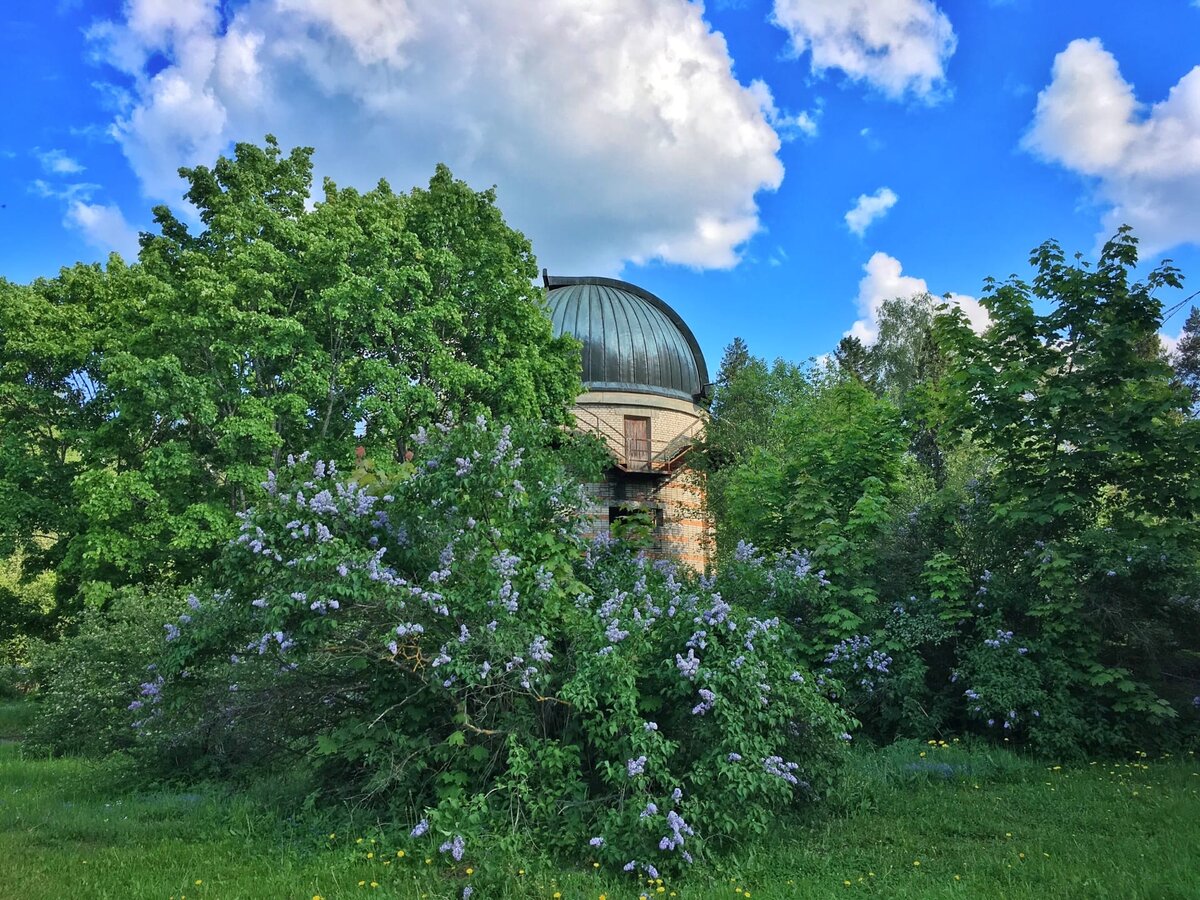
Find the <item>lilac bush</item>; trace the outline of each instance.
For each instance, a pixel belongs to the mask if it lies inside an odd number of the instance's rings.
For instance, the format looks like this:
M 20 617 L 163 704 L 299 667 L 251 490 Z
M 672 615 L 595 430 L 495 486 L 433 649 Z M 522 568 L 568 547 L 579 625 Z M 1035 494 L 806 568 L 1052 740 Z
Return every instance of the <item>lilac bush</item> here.
M 780 810 L 827 791 L 851 721 L 822 695 L 789 628 L 728 601 L 707 580 L 608 541 L 587 542 L 580 487 L 564 462 L 590 452 L 587 447 L 554 447 L 567 439 L 558 431 L 511 428 L 482 420 L 419 430 L 413 437 L 414 458 L 397 477 L 369 485 L 360 471 L 341 473 L 333 463 L 296 456 L 266 481 L 267 500 L 247 514 L 218 568 L 218 590 L 191 605 L 164 649 L 154 721 L 143 726 L 145 742 L 177 766 L 189 756 L 207 767 L 304 766 L 325 796 L 351 795 L 392 809 L 416 838 L 458 860 L 517 820 L 545 846 L 650 874 L 686 865 L 713 846 L 767 829 Z

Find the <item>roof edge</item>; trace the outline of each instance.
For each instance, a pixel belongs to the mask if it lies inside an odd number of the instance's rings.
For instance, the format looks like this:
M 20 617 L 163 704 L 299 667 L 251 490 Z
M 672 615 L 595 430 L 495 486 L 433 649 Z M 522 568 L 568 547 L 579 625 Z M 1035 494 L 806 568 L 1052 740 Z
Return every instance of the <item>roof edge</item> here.
M 700 378 L 700 397 L 706 396 L 710 383 L 707 365 L 701 349 L 691 329 L 673 308 L 663 300 L 647 290 L 634 284 L 617 279 L 597 276 L 551 276 L 544 267 L 542 272 L 544 285 L 547 290 L 574 285 L 585 285 L 590 284 L 614 288 L 634 295 L 648 302 L 664 314 L 680 330 L 686 341 L 697 365 Z

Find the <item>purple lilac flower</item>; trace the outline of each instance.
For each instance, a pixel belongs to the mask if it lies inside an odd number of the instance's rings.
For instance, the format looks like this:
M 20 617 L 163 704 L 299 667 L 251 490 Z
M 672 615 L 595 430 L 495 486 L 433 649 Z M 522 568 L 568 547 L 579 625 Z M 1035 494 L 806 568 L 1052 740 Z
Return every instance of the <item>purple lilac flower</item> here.
M 473 886 L 468 885 L 463 888 L 462 892 L 462 896 L 463 900 L 467 900 L 471 897 L 474 892 Z
M 536 635 L 530 645 L 528 651 L 532 660 L 540 662 L 548 662 L 553 659 L 553 655 L 549 649 L 549 642 L 543 635 Z
M 728 753 L 727 760 L 730 762 L 740 762 L 743 758 L 740 753 L 734 752 Z
M 646 732 L 654 732 L 658 730 L 658 724 L 652 721 L 648 721 L 644 723 L 644 728 Z
M 646 804 L 646 806 L 640 814 L 639 818 L 647 818 L 658 813 L 658 806 L 652 801 Z
M 793 785 L 798 784 L 798 778 L 792 773 L 799 768 L 798 763 L 786 762 L 780 756 L 771 756 L 763 759 L 762 763 L 764 770 L 769 774 L 782 779 Z
M 604 838 L 600 836 L 595 836 L 597 837 L 592 837 L 589 841 L 590 846 L 598 848 L 603 846 L 605 842 Z
M 410 833 L 410 837 L 416 838 L 424 835 L 429 830 L 430 824 L 428 820 L 423 818 L 412 830 Z
M 201 605 L 199 600 L 193 595 L 189 595 L 187 599 L 187 603 L 192 610 L 198 610 Z
M 176 640 L 180 635 L 179 627 L 172 623 L 166 623 L 164 627 L 166 634 L 166 639 L 168 642 Z
M 711 690 L 701 688 L 698 692 L 701 698 L 701 702 L 694 706 L 691 711 L 693 715 L 703 715 L 712 709 L 716 696 Z
M 627 761 L 627 771 L 628 777 L 633 778 L 643 774 L 647 760 L 647 756 L 643 755 L 635 759 L 631 759 Z
M 695 657 L 693 650 L 689 648 L 686 657 L 676 654 L 675 659 L 677 669 L 683 677 L 690 680 L 694 679 L 699 670 L 700 660 Z
M 268 606 L 268 602 L 265 598 L 261 598 L 261 597 L 254 600 L 251 605 L 260 608 L 265 608 Z
M 439 847 L 439 852 L 444 853 L 449 852 L 456 862 L 461 861 L 465 850 L 465 841 L 461 834 L 456 834 L 453 839 L 445 842 Z

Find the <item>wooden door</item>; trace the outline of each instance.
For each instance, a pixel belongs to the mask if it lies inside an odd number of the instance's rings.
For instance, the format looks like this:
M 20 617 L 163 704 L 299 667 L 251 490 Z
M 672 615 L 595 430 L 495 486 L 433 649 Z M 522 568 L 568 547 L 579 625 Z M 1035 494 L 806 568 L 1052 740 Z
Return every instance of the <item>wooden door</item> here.
M 627 467 L 631 470 L 645 471 L 650 468 L 651 458 L 650 418 L 627 416 L 624 419 Z

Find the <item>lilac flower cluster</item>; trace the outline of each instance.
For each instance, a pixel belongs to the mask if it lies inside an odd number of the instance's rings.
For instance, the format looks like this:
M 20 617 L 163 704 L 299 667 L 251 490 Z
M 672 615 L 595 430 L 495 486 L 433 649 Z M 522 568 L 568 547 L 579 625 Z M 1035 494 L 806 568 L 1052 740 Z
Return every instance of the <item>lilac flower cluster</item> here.
M 793 785 L 797 785 L 800 780 L 793 774 L 800 766 L 794 762 L 785 762 L 781 756 L 769 756 L 762 760 L 764 771 L 768 774 L 780 778 Z
M 825 659 L 827 666 L 825 674 L 857 679 L 857 684 L 871 694 L 877 690 L 883 677 L 889 675 L 892 658 L 881 650 L 873 650 L 870 637 L 863 635 L 857 635 L 837 643 Z
M 698 692 L 702 702 L 695 705 L 691 710 L 691 714 L 695 716 L 705 714 L 712 709 L 716 698 L 715 693 L 702 687 Z
M 1005 631 L 998 628 L 995 638 L 984 640 L 984 644 L 989 647 L 996 649 L 1006 644 L 1010 643 L 1013 639 L 1014 633 L 1011 631 Z
M 461 834 L 455 834 L 452 840 L 445 841 L 439 848 L 439 853 L 445 853 L 449 852 L 454 860 L 458 862 L 462 860 L 465 850 L 465 840 Z
M 689 648 L 686 657 L 676 654 L 675 658 L 676 666 L 680 674 L 686 679 L 693 680 L 699 671 L 700 661 L 694 654 L 693 650 Z
M 644 774 L 647 758 L 644 754 L 637 758 L 628 760 L 626 764 L 627 772 L 629 778 L 634 778 Z
M 260 655 L 264 655 L 273 640 L 277 646 L 279 654 L 286 653 L 295 646 L 295 642 L 282 631 L 274 631 L 262 635 L 258 640 L 249 642 L 243 649 L 247 651 L 255 650 Z

